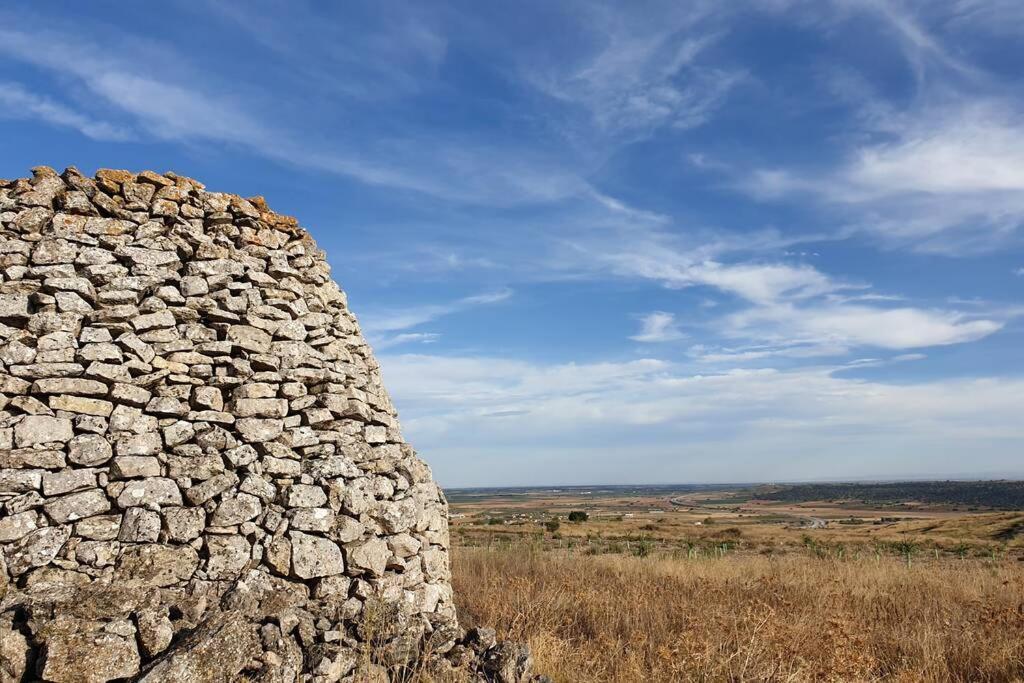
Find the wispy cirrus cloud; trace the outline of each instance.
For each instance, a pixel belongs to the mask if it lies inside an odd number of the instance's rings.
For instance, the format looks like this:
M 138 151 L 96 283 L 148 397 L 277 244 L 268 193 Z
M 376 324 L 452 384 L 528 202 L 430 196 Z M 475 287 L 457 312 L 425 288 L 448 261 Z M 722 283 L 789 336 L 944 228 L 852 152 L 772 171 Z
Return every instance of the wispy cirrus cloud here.
M 138 45 L 133 36 L 120 36 L 121 44 L 127 52 L 120 53 L 110 45 L 103 46 L 90 40 L 48 28 L 32 29 L 0 28 L 0 52 L 37 68 L 74 79 L 89 92 L 122 116 L 127 115 L 140 127 L 158 138 L 176 140 L 198 140 L 209 139 L 237 143 L 257 144 L 272 138 L 273 130 L 259 122 L 238 103 L 220 93 L 216 96 L 193 83 L 188 85 L 159 75 L 160 69 L 153 66 L 169 61 L 172 51 L 153 45 Z M 55 51 L 38 49 L 39 44 L 61 44 L 63 50 Z
M 954 33 L 982 28 L 998 15 L 1005 22 L 1012 13 L 994 5 L 981 8 L 971 0 L 935 7 L 873 0 L 861 3 L 832 2 L 834 23 L 863 18 L 875 21 L 903 55 L 916 83 L 909 96 L 893 97 L 848 64 L 823 67 L 825 91 L 851 108 L 850 123 L 835 141 L 841 145 L 831 166 L 759 165 L 752 168 L 721 167 L 716 170 L 734 178 L 736 187 L 758 199 L 783 203 L 813 201 L 837 226 L 838 235 L 863 235 L 885 246 L 946 255 L 969 255 L 987 252 L 1021 239 L 1024 214 L 1024 101 L 1001 78 L 975 65 L 961 42 L 953 43 Z
M 525 240 L 495 245 L 488 251 L 523 263 L 522 250 L 547 253 L 547 261 L 533 262 L 529 271 L 498 262 L 494 265 L 509 277 L 524 277 L 531 281 L 588 280 L 648 281 L 669 289 L 706 289 L 733 302 L 727 310 L 713 311 L 703 316 L 702 333 L 714 332 L 733 345 L 741 340 L 746 348 L 736 352 L 707 351 L 723 362 L 728 354 L 737 362 L 750 362 L 774 357 L 805 358 L 842 355 L 858 348 L 911 349 L 975 342 L 997 332 L 1018 313 L 1009 309 L 969 307 L 969 313 L 951 303 L 945 308 L 917 305 L 906 297 L 875 290 L 869 283 L 836 277 L 796 258 L 768 260 L 759 255 L 767 250 L 780 253 L 804 239 L 817 241 L 821 236 L 784 236 L 772 232 L 748 233 L 740 237 L 718 232 L 688 231 L 666 216 L 637 210 L 607 195 L 593 200 L 578 225 L 566 220 L 555 226 L 540 225 L 536 231 L 494 230 L 494 235 Z M 642 320 L 642 330 L 630 338 L 635 341 L 666 341 L 679 338 L 673 311 L 657 311 Z M 415 309 L 390 311 L 386 320 L 371 323 L 372 328 L 405 329 L 447 312 L 450 305 L 429 305 Z M 455 303 L 457 310 L 469 302 Z
M 625 8 L 590 4 L 577 8 L 583 21 L 578 24 L 588 32 L 587 45 L 575 59 L 556 64 L 529 62 L 521 69 L 525 80 L 555 99 L 583 109 L 602 134 L 641 139 L 662 126 L 686 129 L 701 126 L 720 107 L 731 90 L 743 81 L 746 72 L 740 69 L 701 64 L 700 56 L 720 38 L 716 24 L 709 29 L 708 22 L 719 17 L 720 13 L 713 3 L 699 2 L 686 5 L 656 4 L 635 12 Z
M 442 336 L 438 333 L 402 333 L 389 336 L 383 336 L 377 339 L 373 343 L 374 350 L 379 351 L 402 345 L 413 344 L 432 344 L 437 342 Z
M 435 320 L 439 318 L 468 310 L 475 307 L 499 303 L 512 297 L 514 291 L 508 287 L 500 290 L 465 297 L 451 302 L 440 304 L 427 304 L 410 307 L 371 311 L 361 316 L 362 327 L 370 335 L 409 329 Z
M 92 139 L 108 141 L 124 141 L 132 139 L 132 132 L 121 126 L 92 118 L 48 97 L 31 92 L 19 83 L 0 83 L 0 117 L 22 119 L 37 118 L 57 126 L 71 128 Z
M 869 234 L 892 246 L 908 246 L 919 251 L 961 254 L 990 250 L 1019 235 L 1024 222 L 1024 117 L 1011 103 L 990 101 L 952 103 L 898 116 L 886 123 L 889 129 L 880 135 L 885 139 L 853 147 L 839 167 L 825 173 L 787 169 L 756 169 L 739 185 L 758 198 L 773 200 L 804 196 L 842 210 L 846 228 Z
M 874 347 L 893 350 L 922 348 L 972 342 L 997 332 L 1005 322 L 983 317 L 968 316 L 960 312 L 906 307 L 887 308 L 848 304 L 844 305 L 813 304 L 804 306 L 782 304 L 752 308 L 727 316 L 724 320 L 724 330 L 727 334 L 749 338 L 753 337 L 810 340 L 817 344 L 829 344 L 844 347 Z
M 952 27 L 959 29 L 978 30 L 991 34 L 1019 34 L 1024 31 L 1024 5 L 1014 0 L 955 0 L 948 5 L 949 22 Z
M 751 231 L 741 235 L 718 230 L 695 230 L 661 215 L 633 210 L 626 205 L 600 215 L 586 214 L 582 221 L 584 229 L 569 232 L 565 223 L 559 240 L 558 263 L 566 269 L 625 278 L 657 281 L 667 288 L 711 287 L 749 302 L 771 302 L 782 298 L 802 299 L 863 286 L 840 281 L 830 277 L 808 264 L 764 259 L 761 254 L 810 240 L 822 239 L 816 235 L 782 235 L 773 231 Z M 615 200 L 606 196 L 598 205 L 604 207 Z
M 751 307 L 722 316 L 709 324 L 724 338 L 744 341 L 740 346 L 698 344 L 690 348 L 689 355 L 704 363 L 743 365 L 762 362 L 775 358 L 808 359 L 846 356 L 858 349 L 876 349 L 894 351 L 930 348 L 975 342 L 998 332 L 1011 320 L 1020 316 L 1023 312 L 1012 308 L 977 310 L 967 313 L 957 310 L 900 306 L 866 305 L 825 299 L 801 305 L 782 301 L 772 305 Z
M 537 147 L 527 148 L 513 141 L 486 139 L 448 130 L 427 129 L 407 123 L 371 136 L 309 135 L 306 112 L 281 106 L 285 99 L 270 97 L 261 89 L 231 78 L 230 74 L 207 71 L 170 46 L 123 33 L 113 33 L 98 41 L 65 27 L 21 21 L 0 29 L 0 53 L 55 76 L 57 85 L 83 89 L 140 136 L 185 143 L 208 142 L 241 147 L 255 155 L 305 169 L 324 171 L 367 184 L 417 193 L 447 201 L 497 206 L 552 202 L 592 193 L 592 188 L 575 167 L 553 151 Z M 398 68 L 396 61 L 411 67 L 415 61 L 389 52 L 392 43 L 382 35 L 374 43 L 385 61 Z M 122 124 L 91 124 L 93 132 L 111 132 Z M 40 44 L 61 44 L 61 51 L 38 50 Z M 351 68 L 373 68 L 374 61 L 364 59 Z M 80 113 L 75 120 L 80 128 L 88 122 L 88 114 Z M 389 28 L 395 31 L 416 31 L 403 24 Z M 52 124 L 59 114 L 50 107 Z M 47 108 L 43 102 L 35 103 L 42 112 Z
M 641 330 L 636 335 L 630 336 L 631 340 L 643 343 L 656 343 L 680 340 L 686 336 L 679 328 L 676 322 L 674 314 L 660 311 L 655 311 L 641 317 Z
M 866 12 L 880 18 L 882 22 L 898 39 L 908 60 L 912 65 L 919 80 L 924 79 L 929 69 L 934 65 L 949 69 L 968 78 L 981 78 L 981 72 L 968 62 L 959 57 L 940 40 L 930 33 L 911 11 L 907 11 L 900 3 L 883 0 L 865 0 L 858 3 L 838 3 L 857 12 Z
M 729 354 L 736 361 L 746 362 L 774 357 L 805 358 L 842 355 L 858 348 L 913 349 L 973 342 L 995 333 L 1021 312 L 1006 308 L 971 308 L 970 313 L 952 308 L 919 307 L 905 297 L 873 290 L 868 283 L 839 279 L 800 261 L 767 261 L 741 257 L 768 244 L 777 250 L 790 242 L 771 235 L 749 235 L 746 241 L 705 238 L 689 244 L 667 232 L 660 221 L 629 216 L 627 237 L 597 237 L 592 230 L 586 239 L 575 241 L 576 267 L 604 275 L 656 281 L 671 289 L 708 288 L 732 297 L 741 304 L 740 308 L 712 318 L 703 325 L 729 339 L 740 339 L 756 347 Z M 645 321 L 645 329 L 632 339 L 646 338 L 647 324 L 669 330 L 674 320 L 671 312 L 659 312 Z M 658 330 L 652 326 L 650 340 L 659 339 Z M 714 360 L 726 360 L 724 354 Z
M 812 178 L 785 171 L 758 170 L 750 180 L 749 189 L 767 198 L 802 191 L 818 193 L 830 201 L 856 203 L 916 194 L 950 196 L 1021 191 L 1024 187 L 1024 117 L 1015 113 L 1009 104 L 989 101 L 947 105 L 931 111 L 897 116 L 887 123 L 886 140 L 864 144 L 854 148 L 837 171 L 827 177 Z
M 337 21 L 324 6 L 302 2 L 289 3 L 288 12 L 279 12 L 280 5 L 272 1 L 254 0 L 244 5 L 216 2 L 203 7 L 235 29 L 239 29 L 256 43 L 282 58 L 279 68 L 286 69 L 290 78 L 298 78 L 320 92 L 337 93 L 363 100 L 379 100 L 416 93 L 433 81 L 447 54 L 448 40 L 437 19 L 422 7 L 379 2 L 375 7 L 380 12 L 357 14 L 359 21 Z

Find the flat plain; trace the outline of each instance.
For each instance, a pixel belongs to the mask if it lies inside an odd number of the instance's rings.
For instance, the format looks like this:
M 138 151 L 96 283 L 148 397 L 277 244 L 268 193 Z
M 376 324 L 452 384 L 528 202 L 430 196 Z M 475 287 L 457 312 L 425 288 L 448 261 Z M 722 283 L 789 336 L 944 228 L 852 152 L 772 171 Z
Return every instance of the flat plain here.
M 1024 679 L 1024 518 L 1018 482 L 916 482 L 849 486 L 589 487 L 449 491 L 455 583 L 463 623 L 496 624 L 500 635 L 530 642 L 539 671 L 558 681 L 1019 681 Z

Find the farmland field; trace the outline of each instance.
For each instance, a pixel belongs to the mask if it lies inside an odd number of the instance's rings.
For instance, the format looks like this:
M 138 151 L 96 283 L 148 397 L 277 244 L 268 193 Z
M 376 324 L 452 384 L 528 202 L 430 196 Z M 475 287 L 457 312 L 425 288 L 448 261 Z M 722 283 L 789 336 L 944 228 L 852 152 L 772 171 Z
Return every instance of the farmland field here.
M 500 635 L 530 642 L 539 670 L 557 681 L 807 680 L 1019 681 L 1024 675 L 1024 513 L 946 500 L 812 500 L 769 500 L 765 488 L 739 487 L 619 487 L 448 492 L 452 508 L 453 566 L 463 622 L 497 625 Z M 586 521 L 568 522 L 572 511 L 587 513 Z

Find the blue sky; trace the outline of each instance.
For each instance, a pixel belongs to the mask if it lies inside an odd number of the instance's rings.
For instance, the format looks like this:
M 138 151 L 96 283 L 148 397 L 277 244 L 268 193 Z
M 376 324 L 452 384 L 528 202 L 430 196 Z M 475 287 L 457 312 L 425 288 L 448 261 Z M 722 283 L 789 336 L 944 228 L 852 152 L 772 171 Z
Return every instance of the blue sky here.
M 444 486 L 1024 475 L 1024 362 L 1024 77 L 1024 4 L 1012 1 L 765 0 L 733 3 L 699 2 L 164 3 L 158 12 L 123 3 L 35 3 L 0 9 L 0 177 L 21 177 L 34 165 L 174 170 L 222 191 L 264 195 L 276 210 L 297 216 L 324 248 L 378 356 L 407 434 Z

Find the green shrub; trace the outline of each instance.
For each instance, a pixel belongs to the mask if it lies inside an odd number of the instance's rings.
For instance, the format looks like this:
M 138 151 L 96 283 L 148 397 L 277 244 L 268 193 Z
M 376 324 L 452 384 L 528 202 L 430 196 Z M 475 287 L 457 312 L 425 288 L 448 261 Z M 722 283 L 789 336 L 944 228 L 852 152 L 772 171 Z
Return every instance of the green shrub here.
M 575 523 L 585 522 L 589 519 L 589 515 L 585 511 L 576 510 L 569 512 L 568 519 L 569 521 Z
M 641 538 L 633 547 L 633 554 L 637 557 L 648 557 L 654 549 L 655 545 L 652 540 L 645 538 Z

